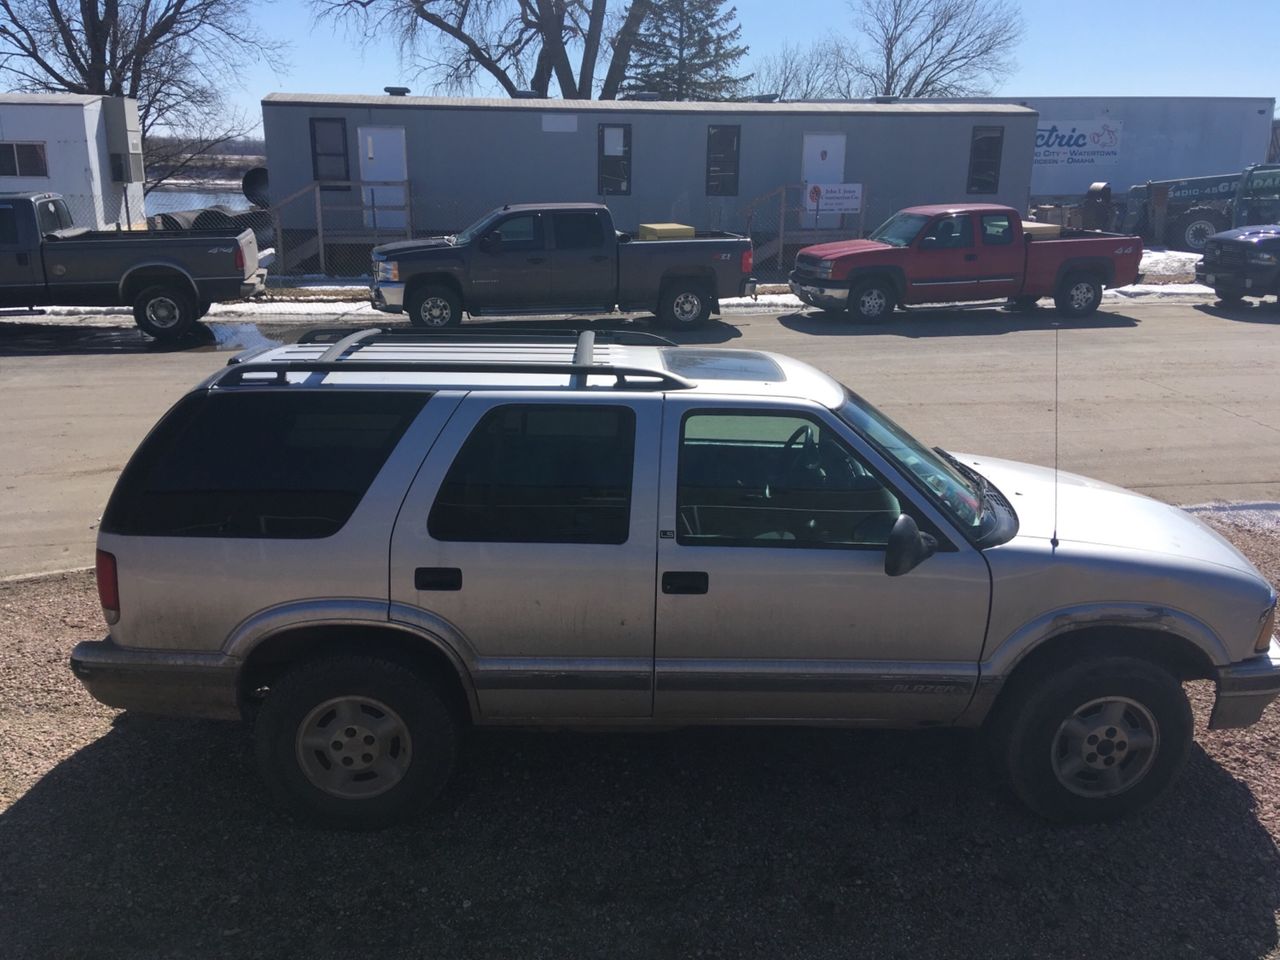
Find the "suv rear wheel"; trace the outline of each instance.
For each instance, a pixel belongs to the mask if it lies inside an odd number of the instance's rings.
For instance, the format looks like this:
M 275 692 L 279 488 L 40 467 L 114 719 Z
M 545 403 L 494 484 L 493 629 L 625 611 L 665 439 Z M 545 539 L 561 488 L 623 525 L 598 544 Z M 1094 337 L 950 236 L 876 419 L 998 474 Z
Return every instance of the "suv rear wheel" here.
M 144 332 L 158 340 L 175 341 L 188 334 L 198 320 L 198 304 L 192 293 L 175 284 L 156 284 L 143 289 L 134 300 L 133 313 L 137 326 Z
M 448 286 L 428 285 L 415 290 L 410 297 L 406 306 L 411 325 L 432 329 L 454 327 L 461 324 L 462 310 L 460 296 Z
M 1084 273 L 1077 273 L 1068 276 L 1064 279 L 1055 297 L 1055 305 L 1059 314 L 1071 318 L 1080 318 L 1091 314 L 1096 311 L 1101 302 L 1102 286 L 1099 280 L 1095 275 Z
M 1051 820 L 1080 822 L 1097 821 L 1123 816 L 1149 803 L 1171 783 L 1185 760 L 1192 738 L 1192 715 L 1178 679 L 1150 661 L 1124 656 L 1099 656 L 1056 669 L 1010 693 L 1014 699 L 1001 705 L 990 732 L 996 757 L 1007 772 L 1014 791 L 1032 810 Z
M 277 802 L 294 814 L 328 825 L 348 829 L 376 829 L 421 813 L 447 784 L 456 757 L 459 725 L 441 692 L 407 667 L 384 659 L 354 656 L 336 656 L 296 666 L 271 687 L 258 715 L 255 731 L 256 751 L 261 773 Z

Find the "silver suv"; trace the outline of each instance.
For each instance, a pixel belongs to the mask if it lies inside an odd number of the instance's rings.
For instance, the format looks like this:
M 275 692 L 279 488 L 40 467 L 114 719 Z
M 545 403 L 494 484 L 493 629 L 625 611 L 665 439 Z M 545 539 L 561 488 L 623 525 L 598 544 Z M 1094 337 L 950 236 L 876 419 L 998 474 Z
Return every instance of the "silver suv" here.
M 791 358 L 759 352 L 678 347 L 649 336 L 437 335 L 371 330 L 243 355 L 181 400 L 150 433 L 123 472 L 100 525 L 97 580 L 111 637 L 75 647 L 71 668 L 102 703 L 149 712 L 254 719 L 260 769 L 285 806 L 337 826 L 376 827 L 423 809 L 445 787 L 467 724 L 655 726 L 737 723 L 982 727 L 1015 793 L 1042 816 L 1064 820 L 1109 818 L 1146 804 L 1172 781 L 1191 743 L 1192 719 L 1181 681 L 1209 677 L 1218 687 L 1211 728 L 1251 725 L 1280 690 L 1280 643 L 1272 639 L 1276 592 L 1221 536 L 1178 509 L 1077 475 L 926 447 L 837 381 Z

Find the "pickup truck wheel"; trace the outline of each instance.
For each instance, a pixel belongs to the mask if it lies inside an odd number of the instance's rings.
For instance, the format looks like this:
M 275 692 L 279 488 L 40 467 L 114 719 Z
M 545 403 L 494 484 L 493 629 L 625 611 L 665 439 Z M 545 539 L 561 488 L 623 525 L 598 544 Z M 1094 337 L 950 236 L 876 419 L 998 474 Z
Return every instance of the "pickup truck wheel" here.
M 886 282 L 879 280 L 868 280 L 850 290 L 848 301 L 848 313 L 852 319 L 867 322 L 878 322 L 890 318 L 895 306 L 896 298 L 892 289 Z
M 427 328 L 446 328 L 460 325 L 462 313 L 461 300 L 455 291 L 445 286 L 428 286 L 414 291 L 410 297 L 407 306 L 409 319 L 412 325 Z
M 458 741 L 458 723 L 438 689 L 411 670 L 395 662 L 372 657 L 334 656 L 296 666 L 271 687 L 258 715 L 255 729 L 256 751 L 261 773 L 276 801 L 290 813 L 330 826 L 349 829 L 377 829 L 421 813 L 447 784 L 454 764 Z
M 1054 298 L 1057 311 L 1066 317 L 1075 318 L 1084 317 L 1096 311 L 1101 302 L 1102 285 L 1095 275 L 1078 273 L 1066 277 Z
M 1219 304 L 1226 306 L 1233 306 L 1238 305 L 1244 300 L 1243 295 L 1235 292 L 1220 291 L 1215 289 L 1215 296 Z
M 1008 773 L 1014 792 L 1034 811 L 1050 820 L 1080 822 L 1107 820 L 1130 813 L 1155 799 L 1177 775 L 1186 757 L 1192 738 L 1192 714 L 1178 679 L 1150 661 L 1125 656 L 1097 656 L 1048 673 L 1013 692 L 1014 700 L 1001 706 L 1002 721 L 996 722 L 996 751 Z
M 712 312 L 713 298 L 705 283 L 693 280 L 669 282 L 664 289 L 660 303 L 658 319 L 662 326 L 673 328 L 685 328 L 701 325 L 708 320 Z
M 133 311 L 137 327 L 157 340 L 172 341 L 180 339 L 191 331 L 198 319 L 198 305 L 192 294 L 175 285 L 154 285 L 143 290 L 135 299 Z

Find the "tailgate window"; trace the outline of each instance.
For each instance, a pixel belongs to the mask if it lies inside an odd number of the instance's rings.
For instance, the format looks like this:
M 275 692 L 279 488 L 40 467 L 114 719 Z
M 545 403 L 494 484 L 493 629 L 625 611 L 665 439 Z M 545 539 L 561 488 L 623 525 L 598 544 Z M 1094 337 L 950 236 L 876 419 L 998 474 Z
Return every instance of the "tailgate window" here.
M 401 392 L 353 392 L 324 394 L 314 392 L 195 394 L 180 403 L 151 433 L 124 471 L 103 517 L 102 531 L 127 535 L 230 538 L 305 539 L 331 536 L 347 522 L 392 450 L 427 400 L 426 395 Z

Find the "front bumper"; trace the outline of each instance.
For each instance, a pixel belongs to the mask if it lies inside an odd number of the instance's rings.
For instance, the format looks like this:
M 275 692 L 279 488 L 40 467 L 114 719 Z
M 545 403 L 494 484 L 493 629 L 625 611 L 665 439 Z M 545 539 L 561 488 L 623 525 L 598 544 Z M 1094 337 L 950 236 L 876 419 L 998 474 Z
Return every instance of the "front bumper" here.
M 371 286 L 371 304 L 373 308 L 384 312 L 397 313 L 403 312 L 405 284 L 400 282 L 374 280 Z
M 1212 287 L 1215 291 L 1244 296 L 1263 296 L 1280 291 L 1280 267 L 1260 265 L 1235 265 L 1209 264 L 1202 260 L 1195 267 L 1195 282 Z
M 238 690 L 239 660 L 220 653 L 167 652 L 122 648 L 109 638 L 98 641 L 84 641 L 76 645 L 70 657 L 70 669 L 94 698 L 105 705 L 146 713 L 219 719 L 241 719 Z
M 798 274 L 794 272 L 789 276 L 789 286 L 793 294 L 803 302 L 824 309 L 842 310 L 847 306 L 849 291 L 849 284 L 838 281 L 822 280 Z
M 1219 668 L 1217 672 L 1217 694 L 1209 723 L 1209 729 L 1225 729 L 1249 726 L 1258 721 L 1265 708 L 1280 695 L 1280 638 L 1273 637 L 1268 651 L 1243 661 Z
M 249 277 L 244 280 L 240 286 L 240 292 L 239 294 L 241 298 L 248 298 L 262 291 L 265 287 L 267 272 L 267 268 L 262 268 L 257 270 Z

